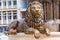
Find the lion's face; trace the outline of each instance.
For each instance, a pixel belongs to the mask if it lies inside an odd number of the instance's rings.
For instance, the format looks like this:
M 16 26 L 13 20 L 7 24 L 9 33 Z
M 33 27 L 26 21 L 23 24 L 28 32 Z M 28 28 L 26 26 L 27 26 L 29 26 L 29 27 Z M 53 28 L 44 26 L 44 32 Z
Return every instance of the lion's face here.
M 33 15 L 38 15 L 42 13 L 43 11 L 43 10 L 40 5 L 36 4 L 32 5 L 30 10 Z

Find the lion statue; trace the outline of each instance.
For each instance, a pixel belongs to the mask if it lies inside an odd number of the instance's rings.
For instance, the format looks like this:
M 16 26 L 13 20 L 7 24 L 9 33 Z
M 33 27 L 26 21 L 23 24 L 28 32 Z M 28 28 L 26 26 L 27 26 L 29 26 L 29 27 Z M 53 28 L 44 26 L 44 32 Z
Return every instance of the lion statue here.
M 14 33 L 12 34 L 15 34 L 19 32 L 23 32 L 27 34 L 29 34 L 33 33 L 36 38 L 39 38 L 41 33 L 42 34 L 50 35 L 49 32 L 48 26 L 44 24 L 43 15 L 43 7 L 41 3 L 37 1 L 34 1 L 28 5 L 25 16 L 24 18 L 25 18 L 24 22 L 22 23 L 18 21 L 17 21 L 13 23 L 12 22 L 8 29 L 9 30 L 8 33 L 10 34 Z
M 25 21 L 30 28 L 30 32 L 31 31 L 34 29 L 33 33 L 34 32 L 35 37 L 39 37 L 39 34 L 43 33 L 42 34 L 50 35 L 49 32 L 49 26 L 44 23 L 43 16 L 44 16 L 43 11 L 43 7 L 41 3 L 37 1 L 34 1 L 28 5 L 27 12 L 25 16 Z

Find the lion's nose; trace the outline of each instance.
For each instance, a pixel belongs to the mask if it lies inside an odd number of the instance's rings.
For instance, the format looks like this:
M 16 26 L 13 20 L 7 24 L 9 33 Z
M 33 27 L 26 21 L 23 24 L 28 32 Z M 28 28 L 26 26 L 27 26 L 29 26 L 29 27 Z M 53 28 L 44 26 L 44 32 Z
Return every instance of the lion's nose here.
M 39 10 L 36 10 L 37 13 Z

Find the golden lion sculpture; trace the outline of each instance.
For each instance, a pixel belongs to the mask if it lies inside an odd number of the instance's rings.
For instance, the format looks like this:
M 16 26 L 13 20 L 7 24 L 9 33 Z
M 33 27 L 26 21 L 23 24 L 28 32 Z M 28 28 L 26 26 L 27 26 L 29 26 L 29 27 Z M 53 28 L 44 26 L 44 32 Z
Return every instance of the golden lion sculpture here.
M 46 35 L 51 35 L 49 34 L 49 29 L 48 29 L 48 26 L 44 24 L 44 21 L 43 21 L 43 7 L 42 4 L 36 1 L 32 2 L 30 5 L 28 5 L 27 12 L 25 16 L 25 22 L 22 24 L 19 21 L 17 21 L 16 22 L 10 25 L 9 29 L 10 30 L 9 33 L 12 33 L 15 34 L 19 32 L 23 32 L 27 34 L 33 33 L 36 38 L 39 38 L 40 37 L 40 34 L 46 34 Z M 13 30 L 12 29 L 13 29 Z M 11 31 L 12 30 L 12 31 Z
M 33 1 L 35 2 L 30 3 L 30 5 L 28 5 L 27 12 L 25 16 L 25 20 L 28 26 L 34 29 L 34 34 L 36 34 L 35 37 L 39 37 L 40 32 L 41 33 L 44 34 L 49 35 L 49 32 L 48 33 L 46 32 L 50 30 L 48 28 L 48 27 L 45 23 L 44 25 L 43 14 L 44 16 L 43 11 L 43 7 L 41 3 L 37 1 Z M 32 30 L 31 28 L 30 30 Z M 37 36 L 37 34 L 38 34 L 38 35 Z

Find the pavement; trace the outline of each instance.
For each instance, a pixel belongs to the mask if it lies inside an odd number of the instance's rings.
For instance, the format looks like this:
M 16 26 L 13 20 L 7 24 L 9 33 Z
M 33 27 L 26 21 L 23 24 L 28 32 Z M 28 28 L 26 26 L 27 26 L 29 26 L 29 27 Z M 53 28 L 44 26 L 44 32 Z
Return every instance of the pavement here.
M 50 36 L 39 36 L 41 37 L 37 39 L 33 36 L 35 35 L 31 35 L 22 33 L 18 33 L 17 35 L 7 35 L 9 38 L 9 40 L 60 40 L 60 32 L 55 33 L 57 32 L 52 32 Z M 54 35 L 53 36 L 53 34 L 54 34 Z

